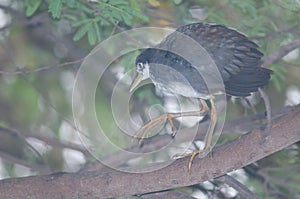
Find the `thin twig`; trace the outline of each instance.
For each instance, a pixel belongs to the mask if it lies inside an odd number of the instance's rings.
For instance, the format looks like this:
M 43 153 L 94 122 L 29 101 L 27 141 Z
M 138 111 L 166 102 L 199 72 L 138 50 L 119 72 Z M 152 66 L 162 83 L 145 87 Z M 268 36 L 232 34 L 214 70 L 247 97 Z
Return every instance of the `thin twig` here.
M 15 16 L 24 17 L 26 17 L 20 13 L 22 12 L 19 12 L 11 7 L 10 6 L 6 6 L 2 4 L 0 4 L 0 9 L 4 10 L 5 11 L 10 13 L 11 14 Z
M 46 161 L 45 161 L 43 156 L 41 155 L 39 151 L 34 148 L 26 139 L 24 135 L 19 132 L 15 130 L 9 129 L 5 127 L 1 127 L 0 125 L 0 130 L 5 133 L 10 133 L 11 135 L 19 137 L 22 141 L 24 141 L 25 144 L 37 155 L 42 162 L 42 163 L 46 165 Z
M 170 198 L 168 199 L 172 198 L 187 199 L 195 199 L 195 198 L 179 191 L 175 190 L 166 190 L 168 191 L 163 191 L 147 194 L 141 196 L 142 199 L 163 199 Z
M 34 164 L 25 160 L 21 159 L 17 157 L 7 153 L 0 150 L 0 157 L 5 160 L 9 162 L 14 164 L 18 164 L 24 166 L 33 170 L 33 171 L 37 171 L 41 173 L 42 174 L 49 173 L 50 171 L 50 169 L 46 166 L 48 165 L 42 165 Z
M 39 67 L 35 69 L 23 69 L 12 72 L 6 71 L 0 71 L 0 74 L 5 75 L 23 75 L 31 73 L 40 72 L 47 70 L 54 69 L 55 69 L 66 66 L 82 62 L 85 58 L 85 57 L 77 60 L 75 60 L 62 63 L 52 66 L 51 65 Z
M 273 38 L 279 36 L 280 34 L 293 32 L 295 30 L 300 27 L 300 23 L 296 23 L 296 24 L 290 27 L 286 27 L 275 32 L 273 31 L 270 33 L 266 35 L 262 36 L 254 36 L 250 37 L 250 39 L 257 40 L 264 40 L 264 39 L 272 37 Z
M 222 176 L 217 178 L 216 179 L 230 186 L 240 193 L 241 195 L 242 196 L 247 199 L 257 199 L 257 198 L 253 192 L 247 187 L 243 184 L 231 176 L 227 174 L 226 174 Z
M 276 62 L 293 50 L 300 47 L 300 38 L 298 38 L 291 42 L 278 48 L 278 50 L 274 52 L 269 55 L 264 57 L 264 61 L 262 65 L 262 67 L 267 67 Z
M 30 132 L 20 132 L 14 129 L 6 127 L 0 125 L 0 131 L 7 133 L 13 136 L 18 136 L 22 135 L 22 137 L 27 138 L 34 138 L 43 142 L 53 147 L 66 148 L 68 148 L 74 150 L 79 151 L 88 156 L 90 156 L 89 152 L 83 147 L 81 145 L 69 142 L 57 140 L 57 139 L 39 134 L 34 134 Z

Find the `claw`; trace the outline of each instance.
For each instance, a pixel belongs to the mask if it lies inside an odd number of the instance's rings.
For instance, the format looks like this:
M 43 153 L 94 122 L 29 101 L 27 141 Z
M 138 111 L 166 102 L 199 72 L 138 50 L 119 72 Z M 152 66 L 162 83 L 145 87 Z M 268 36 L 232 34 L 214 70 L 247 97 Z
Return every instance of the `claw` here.
M 172 135 L 174 137 L 176 133 L 175 125 L 174 124 L 173 120 L 175 117 L 171 115 L 173 114 L 167 114 L 167 119 L 171 127 Z
M 181 157 L 181 158 L 185 157 L 190 156 L 188 163 L 188 172 L 189 176 L 191 172 L 192 163 L 195 157 L 199 154 L 205 151 L 203 150 L 195 150 L 191 153 L 187 153 L 177 154 L 174 156 L 172 157 L 175 158 Z
M 190 158 L 188 162 L 188 174 L 190 175 L 191 174 L 191 170 L 192 164 L 193 161 L 196 156 L 197 155 L 201 153 L 202 152 L 204 151 L 201 150 L 197 150 L 193 151 Z
M 190 156 L 189 160 L 188 161 L 188 173 L 190 176 L 191 172 L 192 164 L 195 157 L 200 154 L 204 152 L 209 148 L 210 152 L 208 153 L 210 153 L 210 157 L 212 157 L 212 153 L 211 148 L 213 147 L 206 147 L 208 148 L 204 148 L 199 150 L 194 150 L 194 151 L 190 153 L 186 153 L 178 154 L 174 155 L 173 158 L 181 158 L 185 157 Z

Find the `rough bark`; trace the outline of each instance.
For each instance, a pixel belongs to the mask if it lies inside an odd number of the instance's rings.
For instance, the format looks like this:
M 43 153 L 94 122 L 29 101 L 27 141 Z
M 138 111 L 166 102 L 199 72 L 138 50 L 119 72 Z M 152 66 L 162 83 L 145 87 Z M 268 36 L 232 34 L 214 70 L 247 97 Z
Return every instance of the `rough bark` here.
M 191 175 L 188 175 L 187 166 L 188 157 L 177 160 L 169 166 L 156 171 L 142 174 L 127 173 L 111 170 L 104 172 L 91 171 L 76 173 L 57 173 L 50 175 L 28 177 L 7 179 L 0 181 L 0 188 L 1 198 L 93 198 L 109 198 L 127 195 L 140 194 L 164 190 L 196 184 L 222 175 L 245 166 L 283 149 L 300 140 L 300 106 L 298 106 L 274 121 L 273 120 L 272 130 L 265 142 L 262 141 L 263 136 L 261 130 L 255 130 L 242 136 L 231 142 L 213 149 L 213 158 L 207 156 L 201 159 L 197 157 L 193 163 Z

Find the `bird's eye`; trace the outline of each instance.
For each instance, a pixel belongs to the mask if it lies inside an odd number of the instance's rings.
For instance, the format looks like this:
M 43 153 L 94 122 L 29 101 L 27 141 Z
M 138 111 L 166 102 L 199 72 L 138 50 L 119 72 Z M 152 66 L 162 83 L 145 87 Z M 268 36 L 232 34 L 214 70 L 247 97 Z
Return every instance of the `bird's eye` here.
M 137 63 L 137 70 L 140 71 L 144 69 L 144 64 L 142 62 L 138 62 L 140 63 Z

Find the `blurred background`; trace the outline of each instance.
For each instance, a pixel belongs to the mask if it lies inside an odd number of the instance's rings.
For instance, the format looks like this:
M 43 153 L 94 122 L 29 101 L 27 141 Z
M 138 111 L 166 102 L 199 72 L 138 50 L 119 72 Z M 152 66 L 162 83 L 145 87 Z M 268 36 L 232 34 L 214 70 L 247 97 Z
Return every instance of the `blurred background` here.
M 270 99 L 273 113 L 283 111 L 285 106 L 294 106 L 300 102 L 300 55 L 299 51 L 300 29 L 300 0 L 294 0 L 172 0 L 96 0 L 92 1 L 84 0 L 0 0 L 0 179 L 7 178 L 43 174 L 59 171 L 78 171 L 95 160 L 83 145 L 77 133 L 72 114 L 72 93 L 76 74 L 83 60 L 96 45 L 113 35 L 129 29 L 148 26 L 176 28 L 181 25 L 196 22 L 223 24 L 245 33 L 260 46 L 260 50 L 271 60 L 270 54 L 278 58 L 264 65 L 274 71 L 270 84 L 265 89 Z M 236 177 L 262 198 L 300 198 L 299 178 L 300 180 L 299 143 L 294 145 L 231 174 Z M 134 67 L 134 61 L 139 52 L 132 52 L 115 60 L 109 70 L 105 70 L 105 75 L 99 82 L 95 100 L 96 114 L 104 129 L 113 132 L 118 131 L 112 116 L 110 96 L 116 82 L 128 71 Z M 183 191 L 199 198 L 239 198 L 237 192 L 216 181 L 211 181 L 190 187 L 183 188 Z M 163 100 L 156 95 L 153 85 L 147 85 L 135 93 L 130 102 L 132 114 L 142 118 L 146 122 L 149 118 L 143 116 L 154 103 L 164 105 Z M 226 120 L 233 121 L 238 118 L 251 116 L 256 112 L 264 115 L 264 105 L 258 94 L 249 99 L 254 104 L 255 110 L 239 99 L 232 99 L 228 101 Z M 222 136 L 220 142 L 225 142 L 236 137 L 245 132 L 240 129 L 232 129 L 232 131 Z M 247 131 L 261 126 L 262 121 L 247 125 Z M 109 138 L 122 145 L 123 140 L 114 134 Z M 279 50 L 286 45 L 285 51 Z

